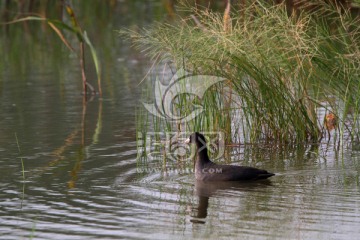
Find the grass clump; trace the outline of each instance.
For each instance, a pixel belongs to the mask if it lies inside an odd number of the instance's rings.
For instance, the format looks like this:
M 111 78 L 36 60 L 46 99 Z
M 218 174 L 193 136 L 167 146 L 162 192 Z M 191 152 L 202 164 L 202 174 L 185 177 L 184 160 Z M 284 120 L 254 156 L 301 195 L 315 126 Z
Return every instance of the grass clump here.
M 160 63 L 171 60 L 177 69 L 184 68 L 193 74 L 209 75 L 222 77 L 228 80 L 209 88 L 202 100 L 204 111 L 192 121 L 184 123 L 184 129 L 191 131 L 196 130 L 222 130 L 239 140 L 248 142 L 271 141 L 282 143 L 292 143 L 308 141 L 320 141 L 325 131 L 323 122 L 325 114 L 331 112 L 336 116 L 339 124 L 337 130 L 340 136 L 358 137 L 359 96 L 360 84 L 360 29 L 359 18 L 351 16 L 350 11 L 335 5 L 329 5 L 316 0 L 316 7 L 289 15 L 285 5 L 269 5 L 262 1 L 251 2 L 240 12 L 231 13 L 231 24 L 226 23 L 225 29 L 223 15 L 204 9 L 191 9 L 191 17 L 182 19 L 179 24 L 160 23 L 151 29 L 140 32 L 127 32 L 134 44 Z M 182 100 L 188 100 L 189 96 L 183 96 Z M 181 108 L 176 110 L 181 114 Z

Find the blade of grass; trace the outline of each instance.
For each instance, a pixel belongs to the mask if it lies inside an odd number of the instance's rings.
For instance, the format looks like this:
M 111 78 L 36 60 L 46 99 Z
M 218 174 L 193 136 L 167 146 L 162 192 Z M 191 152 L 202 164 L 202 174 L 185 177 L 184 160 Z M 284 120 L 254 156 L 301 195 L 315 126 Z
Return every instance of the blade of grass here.
M 21 209 L 22 209 L 23 202 L 25 193 L 25 171 L 24 162 L 22 157 L 20 157 L 21 164 L 22 170 L 22 180 L 23 178 L 22 192 Z M 21 151 L 20 146 L 17 135 L 16 131 L 15 133 L 15 136 L 16 142 L 18 149 L 20 155 L 21 155 Z
M 85 41 L 89 47 L 92 55 L 92 59 L 93 59 L 97 75 L 98 88 L 100 97 L 102 96 L 101 78 L 101 69 L 100 62 L 98 58 L 98 56 L 95 49 L 87 35 L 86 31 L 84 31 L 83 37 Z

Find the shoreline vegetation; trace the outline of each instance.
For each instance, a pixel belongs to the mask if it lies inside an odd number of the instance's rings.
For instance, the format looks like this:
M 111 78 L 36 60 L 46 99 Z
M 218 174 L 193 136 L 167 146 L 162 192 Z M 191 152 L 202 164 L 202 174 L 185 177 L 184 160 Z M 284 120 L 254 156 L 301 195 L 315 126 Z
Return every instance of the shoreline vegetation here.
M 131 40 L 134 46 L 152 58 L 155 62 L 151 70 L 157 75 L 155 81 L 163 81 L 162 76 L 171 69 L 184 69 L 193 75 L 209 75 L 227 79 L 210 87 L 201 99 L 188 94 L 182 94 L 175 98 L 173 104 L 173 112 L 179 116 L 191 111 L 196 105 L 202 105 L 204 111 L 191 121 L 182 122 L 151 116 L 146 111 L 139 111 L 137 122 L 140 132 L 153 131 L 220 131 L 226 133 L 226 143 L 269 143 L 290 145 L 301 143 L 319 143 L 333 136 L 333 141 L 341 145 L 347 142 L 359 142 L 360 58 L 360 17 L 351 13 L 350 9 L 334 3 L 326 3 L 322 1 L 305 1 L 301 7 L 290 13 L 285 3 L 273 5 L 260 1 L 247 1 L 242 10 L 232 8 L 229 1 L 224 13 L 217 13 L 205 8 L 182 6 L 182 11 L 187 13 L 176 23 L 158 23 L 151 28 L 138 31 L 120 31 L 120 35 Z M 164 69 L 161 74 L 157 69 Z
M 10 10 L 16 7 L 7 0 L 4 6 L 0 5 L 1 14 L 0 15 L 0 26 L 4 26 L 5 31 L 5 35 L 9 35 L 9 25 L 22 23 L 25 31 L 22 34 L 30 34 L 31 31 L 28 22 L 42 22 L 55 32 L 58 38 L 69 50 L 77 55 L 81 72 L 84 99 L 87 100 L 87 94 L 94 96 L 98 94 L 102 98 L 101 75 L 101 65 L 95 48 L 89 38 L 86 31 L 82 29 L 78 21 L 74 10 L 68 1 L 61 0 L 59 1 L 39 2 L 35 3 L 34 1 L 20 1 L 16 4 L 19 12 L 11 20 L 10 13 L 14 12 Z M 88 80 L 85 67 L 85 45 L 89 48 L 96 72 L 97 78 L 98 90 L 96 90 Z M 76 36 L 79 44 L 78 48 L 72 46 L 73 44 L 70 37 L 66 32 L 72 34 L 72 38 Z M 46 15 L 58 15 L 54 18 L 50 18 Z M 63 12 L 67 14 L 68 20 L 63 16 Z M 30 12 L 22 12 L 26 9 Z M 53 9 L 48 11 L 47 8 Z M 52 13 L 54 10 L 57 14 Z

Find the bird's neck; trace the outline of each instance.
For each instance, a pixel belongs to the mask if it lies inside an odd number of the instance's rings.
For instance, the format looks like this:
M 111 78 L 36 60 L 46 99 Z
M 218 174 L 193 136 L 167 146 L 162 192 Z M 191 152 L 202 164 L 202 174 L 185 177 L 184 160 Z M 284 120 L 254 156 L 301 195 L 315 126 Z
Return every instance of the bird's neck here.
M 201 146 L 197 146 L 197 152 L 196 161 L 196 165 L 200 165 L 201 166 L 207 163 L 210 163 L 211 161 L 209 159 L 206 146 L 199 145 Z

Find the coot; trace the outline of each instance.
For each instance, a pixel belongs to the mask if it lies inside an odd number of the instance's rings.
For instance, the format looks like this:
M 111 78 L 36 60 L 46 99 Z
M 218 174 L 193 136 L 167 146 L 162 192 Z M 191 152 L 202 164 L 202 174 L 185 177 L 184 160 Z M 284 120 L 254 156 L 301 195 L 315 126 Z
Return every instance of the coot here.
M 195 175 L 197 180 L 206 181 L 246 181 L 251 180 L 266 179 L 270 177 L 276 175 L 265 170 L 249 167 L 244 166 L 224 165 L 217 164 L 211 161 L 208 156 L 205 137 L 201 133 L 195 132 L 184 142 L 189 143 L 196 144 L 196 150 Z

